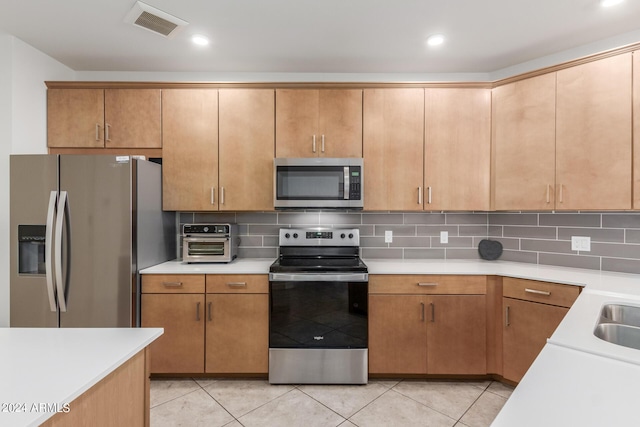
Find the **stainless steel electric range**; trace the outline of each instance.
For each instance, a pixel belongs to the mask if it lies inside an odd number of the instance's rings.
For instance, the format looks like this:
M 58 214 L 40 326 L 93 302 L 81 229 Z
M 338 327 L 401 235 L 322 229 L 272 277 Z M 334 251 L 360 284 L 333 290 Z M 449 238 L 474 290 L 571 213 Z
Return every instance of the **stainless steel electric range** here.
M 367 319 L 368 269 L 359 256 L 359 229 L 316 229 L 281 229 L 279 235 L 279 258 L 270 266 L 269 382 L 276 384 L 366 384 L 368 378 Z

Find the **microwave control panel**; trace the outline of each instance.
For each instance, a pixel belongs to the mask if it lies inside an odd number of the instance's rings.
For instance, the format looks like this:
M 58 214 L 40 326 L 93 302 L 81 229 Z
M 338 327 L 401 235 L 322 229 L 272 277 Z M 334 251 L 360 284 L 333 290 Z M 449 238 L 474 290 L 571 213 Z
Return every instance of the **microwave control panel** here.
M 350 177 L 349 186 L 350 188 L 349 193 L 349 200 L 361 200 L 361 168 L 358 166 L 351 166 L 349 173 Z

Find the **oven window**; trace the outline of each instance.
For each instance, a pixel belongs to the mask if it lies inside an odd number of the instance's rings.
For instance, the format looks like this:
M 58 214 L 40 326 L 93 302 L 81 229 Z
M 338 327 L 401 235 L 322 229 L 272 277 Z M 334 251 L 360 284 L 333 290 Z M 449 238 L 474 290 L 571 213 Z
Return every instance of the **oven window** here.
M 188 251 L 189 255 L 220 255 L 220 256 L 224 255 L 225 242 L 188 242 Z
M 270 282 L 270 348 L 367 348 L 367 295 L 368 286 L 366 282 Z
M 277 172 L 277 197 L 280 201 L 289 199 L 296 200 L 324 200 L 343 199 L 344 193 L 344 168 L 340 167 L 288 167 L 280 166 Z

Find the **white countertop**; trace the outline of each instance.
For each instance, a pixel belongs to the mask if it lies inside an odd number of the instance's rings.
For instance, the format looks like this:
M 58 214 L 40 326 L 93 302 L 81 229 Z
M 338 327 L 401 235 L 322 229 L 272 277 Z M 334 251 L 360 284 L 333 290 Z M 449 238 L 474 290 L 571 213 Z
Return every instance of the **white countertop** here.
M 231 262 L 227 263 L 191 263 L 191 264 L 176 260 L 172 261 L 168 261 L 151 267 L 140 270 L 140 274 L 268 274 L 270 265 L 276 260 L 272 258 L 265 259 L 257 258 L 244 259 L 238 258 Z
M 157 338 L 163 333 L 162 328 L 0 328 L 0 403 L 0 426 L 34 426 L 42 423 L 56 413 L 37 411 L 39 404 L 56 405 L 61 408 L 89 389 Z

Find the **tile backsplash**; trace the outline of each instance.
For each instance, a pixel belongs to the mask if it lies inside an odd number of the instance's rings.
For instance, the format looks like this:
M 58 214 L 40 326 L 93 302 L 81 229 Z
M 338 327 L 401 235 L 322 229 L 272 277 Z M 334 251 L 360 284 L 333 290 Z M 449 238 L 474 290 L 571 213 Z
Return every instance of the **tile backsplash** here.
M 514 212 L 505 213 L 483 212 L 423 212 L 390 212 L 285 211 L 281 212 L 231 212 L 219 213 L 183 212 L 177 217 L 180 224 L 196 222 L 234 222 L 238 224 L 240 237 L 239 257 L 276 258 L 278 249 L 278 229 L 293 227 L 334 227 L 359 228 L 361 237 L 361 257 L 366 258 L 409 259 L 479 259 L 477 248 L 480 240 L 487 238 L 501 241 L 504 251 L 501 260 L 633 273 L 640 273 L 640 213 L 594 212 L 550 213 Z M 591 240 L 591 252 L 571 251 L 571 236 L 589 236 Z M 393 231 L 393 243 L 384 243 L 385 231 Z M 448 243 L 440 243 L 440 231 L 448 231 Z

